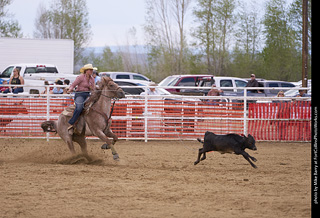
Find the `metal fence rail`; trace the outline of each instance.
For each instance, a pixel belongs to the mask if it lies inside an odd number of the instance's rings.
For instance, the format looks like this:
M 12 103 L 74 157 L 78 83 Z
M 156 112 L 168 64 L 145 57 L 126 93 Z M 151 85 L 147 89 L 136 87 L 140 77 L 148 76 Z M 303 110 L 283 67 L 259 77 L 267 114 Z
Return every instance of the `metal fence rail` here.
M 311 141 L 311 105 L 310 98 L 299 99 L 295 98 L 287 98 L 280 102 L 272 103 L 273 98 L 262 98 L 269 103 L 256 103 L 257 99 L 250 97 L 232 97 L 182 96 L 168 100 L 159 99 L 160 96 L 131 96 L 116 102 L 112 119 L 112 129 L 121 139 L 141 139 L 146 141 L 152 139 L 188 140 L 203 136 L 204 132 L 208 130 L 220 134 L 234 133 L 241 134 L 252 134 L 257 140 L 278 141 Z M 46 120 L 57 120 L 60 113 L 73 102 L 69 95 L 35 95 L 28 94 L 16 96 L 6 95 L 0 95 L 0 137 L 49 138 L 59 137 L 53 133 L 47 134 L 43 133 L 40 124 Z M 215 102 L 208 102 L 207 99 L 216 100 Z

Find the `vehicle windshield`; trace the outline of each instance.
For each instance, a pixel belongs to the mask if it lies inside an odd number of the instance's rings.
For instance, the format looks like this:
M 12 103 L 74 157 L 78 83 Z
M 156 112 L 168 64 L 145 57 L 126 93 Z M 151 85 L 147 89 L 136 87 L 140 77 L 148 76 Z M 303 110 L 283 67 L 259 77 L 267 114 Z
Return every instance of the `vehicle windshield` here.
M 25 71 L 26 74 L 44 73 L 58 73 L 58 72 L 56 68 L 57 67 L 27 67 Z
M 176 77 L 170 76 L 168 77 L 159 83 L 159 86 L 174 86 L 179 78 L 180 77 Z

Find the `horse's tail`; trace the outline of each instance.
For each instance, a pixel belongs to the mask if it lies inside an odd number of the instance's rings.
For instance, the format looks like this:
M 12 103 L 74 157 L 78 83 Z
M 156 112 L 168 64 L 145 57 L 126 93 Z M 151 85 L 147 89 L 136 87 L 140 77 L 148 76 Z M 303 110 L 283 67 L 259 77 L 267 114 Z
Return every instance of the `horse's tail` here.
M 57 133 L 57 122 L 55 121 L 46 121 L 41 123 L 41 128 L 42 128 L 44 132 L 53 132 Z

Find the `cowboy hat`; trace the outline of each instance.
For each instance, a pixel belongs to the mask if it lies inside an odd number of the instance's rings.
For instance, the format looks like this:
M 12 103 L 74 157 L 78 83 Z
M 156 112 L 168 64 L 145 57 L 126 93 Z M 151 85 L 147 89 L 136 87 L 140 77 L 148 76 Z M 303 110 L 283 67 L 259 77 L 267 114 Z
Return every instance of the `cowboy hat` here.
M 94 69 L 92 64 L 88 64 L 84 65 L 80 70 L 80 73 L 83 73 L 87 70 L 93 70 Z
M 153 82 L 151 82 L 150 81 L 149 86 L 157 86 L 157 84 Z

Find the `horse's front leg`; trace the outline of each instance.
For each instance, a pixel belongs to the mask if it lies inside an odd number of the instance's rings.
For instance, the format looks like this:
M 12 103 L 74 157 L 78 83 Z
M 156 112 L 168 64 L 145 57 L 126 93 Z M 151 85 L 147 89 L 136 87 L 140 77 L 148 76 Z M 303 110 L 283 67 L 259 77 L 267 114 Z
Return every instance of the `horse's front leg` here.
M 113 146 L 118 140 L 118 136 L 117 138 L 116 134 L 115 134 L 110 130 L 112 129 L 108 129 L 105 133 L 106 133 L 106 136 L 113 138 L 112 142 Z
M 110 148 L 111 150 L 113 155 L 113 159 L 116 160 L 120 159 L 119 158 L 119 156 L 117 152 L 114 147 L 114 143 L 113 145 L 110 139 L 108 139 L 108 138 L 104 132 L 100 130 L 97 130 L 95 133 L 95 135 L 101 139 L 103 141 L 107 143 L 101 147 L 105 149 Z

